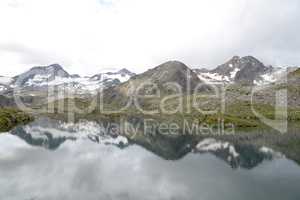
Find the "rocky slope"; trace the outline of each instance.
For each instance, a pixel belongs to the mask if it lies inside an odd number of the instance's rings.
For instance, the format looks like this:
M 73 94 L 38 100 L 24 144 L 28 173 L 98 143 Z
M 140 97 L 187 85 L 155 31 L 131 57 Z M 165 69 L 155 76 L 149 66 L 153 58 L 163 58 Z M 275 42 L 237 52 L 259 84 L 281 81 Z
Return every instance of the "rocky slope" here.
M 198 85 L 202 82 L 194 71 L 189 68 L 184 64 L 178 61 L 170 61 L 160 65 L 141 74 L 134 76 L 130 80 L 126 82 L 111 88 L 104 90 L 104 100 L 106 103 L 117 102 L 121 103 L 123 105 L 127 102 L 129 98 L 135 95 L 139 95 L 143 96 L 148 95 L 154 95 L 162 97 L 166 94 L 175 93 L 188 94 L 192 94 L 196 90 Z M 206 86 L 197 89 L 200 91 L 208 90 Z
M 16 106 L 15 101 L 13 97 L 11 97 L 4 95 L 0 95 L 0 108 L 10 107 L 14 107 Z

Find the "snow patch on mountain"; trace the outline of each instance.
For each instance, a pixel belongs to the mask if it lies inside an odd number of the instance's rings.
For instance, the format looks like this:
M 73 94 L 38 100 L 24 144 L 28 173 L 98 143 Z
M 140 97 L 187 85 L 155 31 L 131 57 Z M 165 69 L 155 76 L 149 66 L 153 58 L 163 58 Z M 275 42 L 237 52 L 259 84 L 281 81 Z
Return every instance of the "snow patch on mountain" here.
M 96 81 L 114 80 L 116 79 L 120 81 L 120 82 L 124 82 L 128 81 L 131 77 L 135 75 L 135 74 L 126 69 L 121 69 L 121 70 L 114 72 L 105 72 L 98 74 L 95 75 L 90 78 L 91 80 Z
M 269 84 L 284 80 L 287 78 L 288 73 L 298 68 L 290 68 L 290 69 L 287 67 L 277 67 L 279 68 L 274 68 L 274 70 L 265 74 L 261 75 L 259 80 L 255 80 L 254 84 L 259 86 L 263 86 Z
M 198 149 L 196 150 L 203 151 L 215 151 L 221 149 L 228 148 L 229 144 L 228 142 L 222 143 L 223 142 L 219 142 L 212 138 L 209 138 L 205 139 L 198 143 L 196 147 Z
M 215 73 L 205 72 L 207 73 L 202 73 L 198 74 L 199 79 L 204 82 L 208 84 L 215 84 L 230 83 L 230 79 L 226 76 L 223 76 L 219 74 Z
M 26 83 L 23 85 L 28 86 L 34 86 L 38 85 L 43 86 L 46 82 L 47 84 L 51 75 L 46 75 L 36 74 L 38 75 L 34 75 L 34 77 L 30 79 L 28 79 Z
M 8 77 L 0 76 L 0 84 L 7 85 L 8 85 L 14 80 L 12 78 Z
M 235 80 L 233 79 L 237 76 L 235 75 L 241 70 L 239 68 L 235 68 L 231 73 L 230 71 L 230 79 L 233 80 Z
M 130 75 L 114 74 L 103 74 L 95 76 L 91 78 L 90 77 L 88 81 L 93 82 L 102 82 L 108 80 L 117 80 L 121 82 L 121 83 L 124 82 L 128 81 L 131 77 Z
M 235 83 L 235 79 L 236 75 L 240 70 L 241 69 L 235 68 L 231 73 L 230 71 L 230 76 L 223 76 L 215 73 L 213 74 L 205 73 L 205 75 L 199 75 L 199 78 L 207 83 L 212 84 L 221 83 L 226 84 L 230 84 Z M 278 69 L 278 70 L 266 73 L 261 75 L 253 82 L 255 86 L 256 85 L 261 86 L 273 83 L 283 78 L 287 74 L 285 69 Z M 204 77 L 206 77 L 206 78 L 204 81 Z
M 264 153 L 264 154 L 274 158 L 281 158 L 285 157 L 282 153 L 274 151 L 273 149 L 263 146 L 264 147 L 262 147 L 258 150 L 262 153 Z
M 0 85 L 0 92 L 3 92 L 7 90 L 7 87 L 3 85 Z
M 242 58 L 241 60 L 237 55 L 230 60 L 224 64 L 219 66 L 216 68 L 212 70 L 195 70 L 201 80 L 208 84 L 229 84 L 234 83 L 236 75 L 241 69 L 240 66 L 242 62 Z
M 199 78 L 203 81 L 208 84 L 226 84 L 241 83 L 245 83 L 257 85 L 264 85 L 268 84 L 273 83 L 283 78 L 287 75 L 287 71 L 289 71 L 286 67 L 282 67 L 274 68 L 271 66 L 266 66 L 255 58 L 251 56 L 242 57 L 234 56 L 233 58 L 224 64 L 219 66 L 213 70 L 199 69 L 194 70 L 197 74 Z
M 215 139 L 211 138 L 207 138 L 198 143 L 196 147 L 196 150 L 200 152 L 215 152 L 224 150 L 228 150 L 230 157 L 228 157 L 228 159 L 235 158 L 239 157 L 239 153 L 235 150 L 235 147 L 228 142 L 218 141 Z
M 14 83 L 11 87 L 32 88 L 45 88 L 49 86 L 58 86 L 64 89 L 76 91 L 85 91 L 94 92 L 99 89 L 112 86 L 126 81 L 130 79 L 135 74 L 125 69 L 115 72 L 109 72 L 98 74 L 94 76 L 90 77 L 81 77 L 78 75 L 71 75 L 67 72 L 58 64 L 48 66 L 44 67 L 35 67 L 24 73 L 16 77 Z

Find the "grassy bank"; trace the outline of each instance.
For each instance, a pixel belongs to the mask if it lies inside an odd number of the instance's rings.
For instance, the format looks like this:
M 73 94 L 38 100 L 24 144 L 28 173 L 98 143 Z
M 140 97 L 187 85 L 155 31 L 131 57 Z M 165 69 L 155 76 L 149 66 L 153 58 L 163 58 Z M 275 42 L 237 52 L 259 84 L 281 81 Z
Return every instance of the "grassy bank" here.
M 268 119 L 275 119 L 275 107 L 268 104 L 256 103 L 252 104 L 248 101 L 236 101 L 227 103 L 224 111 L 220 113 L 220 105 L 216 102 L 212 100 L 203 98 L 199 100 L 202 108 L 210 108 L 207 110 L 215 110 L 218 112 L 214 114 L 204 114 L 191 107 L 189 111 L 186 105 L 192 105 L 192 103 L 187 103 L 186 96 L 183 100 L 183 110 L 172 114 L 165 114 L 159 111 L 157 114 L 147 115 L 138 110 L 133 106 L 131 106 L 126 109 L 114 114 L 104 114 L 98 106 L 92 110 L 87 109 L 90 105 L 89 100 L 79 99 L 73 99 L 71 104 L 68 98 L 53 103 L 44 107 L 45 111 L 43 114 L 53 118 L 67 118 L 69 112 L 74 113 L 75 118 L 93 120 L 101 120 L 118 121 L 120 117 L 129 118 L 133 116 L 140 118 L 149 118 L 156 119 L 161 122 L 170 122 L 182 124 L 183 120 L 190 122 L 195 122 L 201 124 L 205 123 L 208 124 L 215 124 L 221 121 L 227 124 L 232 124 L 237 128 L 259 128 L 266 127 L 253 112 L 253 110 Z M 300 108 L 288 108 L 287 115 L 288 122 L 298 122 L 300 119 Z M 148 101 L 143 103 L 143 109 L 150 111 L 158 108 L 159 102 L 149 103 Z M 115 105 L 116 101 L 109 104 L 104 104 L 104 110 L 118 110 L 119 105 Z M 173 100 L 167 103 L 168 109 L 174 110 L 178 103 Z M 50 113 L 45 110 L 49 107 L 54 109 Z M 81 113 L 76 112 L 75 106 L 80 109 Z M 59 109 L 59 105 L 64 105 Z
M 15 109 L 9 108 L 0 108 L 0 133 L 2 132 L 6 132 L 10 130 L 16 126 L 20 124 L 25 124 L 33 120 L 33 117 L 21 111 Z

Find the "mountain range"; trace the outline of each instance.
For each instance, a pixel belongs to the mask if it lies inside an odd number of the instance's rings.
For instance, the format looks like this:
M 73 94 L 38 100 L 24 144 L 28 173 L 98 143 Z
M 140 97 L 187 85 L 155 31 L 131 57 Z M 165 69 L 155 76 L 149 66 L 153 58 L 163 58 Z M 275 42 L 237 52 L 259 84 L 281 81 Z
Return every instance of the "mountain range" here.
M 280 67 L 266 66 L 253 56 L 249 56 L 243 57 L 235 56 L 223 64 L 211 70 L 202 68 L 191 69 L 183 63 L 176 61 L 169 61 L 138 75 L 126 69 L 125 68 L 115 72 L 107 72 L 98 74 L 88 77 L 82 77 L 76 74 L 71 74 L 58 64 L 54 64 L 47 66 L 34 67 L 27 71 L 14 77 L 6 77 L 0 76 L 0 94 L 6 94 L 14 88 L 18 88 L 27 91 L 42 91 L 48 88 L 48 86 L 62 86 L 66 89 L 75 90 L 80 93 L 90 92 L 94 92 L 102 88 L 109 88 L 118 89 L 124 91 L 123 87 L 128 87 L 128 80 L 135 85 L 138 85 L 146 81 L 158 82 L 162 84 L 169 82 L 175 82 L 184 87 L 182 88 L 187 88 L 187 73 L 190 80 L 191 88 L 195 87 L 198 83 L 215 84 L 235 84 L 258 85 L 264 85 L 276 82 L 286 75 L 287 73 L 291 73 L 297 70 L 297 67 Z M 121 86 L 117 88 L 113 86 Z
M 48 88 L 48 86 L 61 86 L 69 88 L 69 89 L 85 91 L 95 91 L 102 87 L 109 87 L 120 83 L 129 80 L 135 74 L 126 69 L 122 69 L 118 71 L 114 72 L 108 72 L 97 74 L 93 76 L 89 77 L 82 77 L 76 74 L 69 74 L 63 67 L 58 64 L 51 64 L 53 65 L 46 66 L 34 67 L 27 71 L 21 74 L 14 77 L 6 77 L 0 76 L 0 93 L 4 93 L 9 91 L 10 89 L 17 88 L 24 90 L 43 90 Z
M 58 64 L 47 66 L 34 67 L 27 71 L 14 77 L 0 77 L 0 107 L 17 107 L 12 94 L 12 90 L 21 90 L 20 96 L 23 103 L 34 111 L 33 115 L 38 118 L 42 116 L 65 120 L 70 114 L 74 114 L 74 121 L 82 119 L 105 122 L 120 122 L 125 120 L 134 125 L 140 125 L 142 131 L 143 127 L 143 121 L 149 116 L 154 120 L 163 124 L 177 123 L 181 133 L 186 122 L 191 125 L 196 121 L 199 125 L 206 124 L 213 126 L 220 123 L 220 116 L 225 126 L 232 123 L 237 128 L 254 128 L 265 129 L 269 125 L 264 123 L 253 113 L 253 109 L 270 119 L 274 117 L 275 104 L 278 99 L 276 95 L 277 90 L 287 88 L 287 93 L 288 119 L 289 123 L 300 123 L 300 104 L 299 100 L 300 94 L 300 68 L 294 67 L 279 67 L 267 66 L 252 56 L 241 57 L 235 56 L 229 60 L 213 69 L 192 69 L 180 61 L 169 61 L 150 69 L 139 75 L 124 69 L 114 72 L 106 72 L 87 77 L 71 74 Z M 222 143 L 218 140 L 211 141 L 199 144 L 196 152 L 202 153 L 211 152 L 221 158 L 225 158 L 228 163 L 233 166 L 240 165 L 251 168 L 251 163 L 260 163 L 264 158 L 256 149 L 253 153 L 254 157 L 248 161 L 236 145 Z M 174 144 L 169 143 L 170 139 L 137 137 L 134 143 L 141 144 L 146 148 L 161 155 L 161 157 L 174 159 L 179 158 L 186 153 L 186 144 L 184 139 L 180 144 L 177 139 Z M 221 117 L 219 113 L 208 115 L 204 114 L 198 110 L 221 110 L 220 98 L 208 95 L 209 89 L 206 84 L 226 84 L 225 100 L 226 105 Z M 92 95 L 66 96 L 59 98 L 49 98 L 47 91 L 48 86 L 56 86 L 58 91 L 67 89 L 81 93 L 88 93 Z M 289 143 L 288 146 L 299 145 L 291 142 L 299 141 L 298 136 L 286 134 L 279 146 L 277 136 L 269 140 L 271 146 L 278 147 L 274 150 L 282 150 L 282 145 Z M 233 147 L 235 147 L 242 160 L 237 162 L 230 157 L 230 161 L 226 158 L 230 156 L 237 157 Z M 283 152 L 287 155 L 300 162 L 298 151 L 295 153 Z M 49 145 L 55 147 L 66 140 L 62 139 L 50 141 Z M 262 85 L 262 90 L 252 95 L 252 86 Z M 133 100 L 138 101 L 139 108 L 129 100 L 134 94 L 139 96 Z M 100 105 L 97 98 L 103 94 L 104 103 Z M 28 143 L 45 144 L 39 140 L 35 141 L 30 139 Z M 207 147 L 214 147 L 218 144 L 222 149 L 212 149 Z M 195 99 L 191 98 L 191 94 L 199 92 L 200 96 L 194 95 Z M 95 102 L 98 104 L 90 110 L 90 105 Z M 7 121 L 5 117 L 1 124 L 7 125 Z M 25 133 L 23 138 L 32 137 Z M 289 81 L 280 83 L 286 77 Z M 168 150 L 160 152 L 160 148 L 165 150 L 167 146 Z M 173 98 L 166 98 L 169 93 Z M 174 90 L 182 90 L 177 92 L 173 95 Z M 102 112 L 103 111 L 112 111 L 112 113 Z M 8 116 L 14 116 L 10 114 L 8 109 Z M 78 113 L 75 109 L 81 109 Z M 158 141 L 155 143 L 148 141 Z M 277 82 L 281 84 L 272 84 Z

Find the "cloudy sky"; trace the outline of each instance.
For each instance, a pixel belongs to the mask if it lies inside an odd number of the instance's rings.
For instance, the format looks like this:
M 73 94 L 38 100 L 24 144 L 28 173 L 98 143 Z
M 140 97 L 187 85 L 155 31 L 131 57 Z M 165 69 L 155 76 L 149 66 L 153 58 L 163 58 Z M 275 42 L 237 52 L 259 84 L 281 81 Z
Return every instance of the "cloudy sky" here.
M 79 73 L 85 75 L 95 74 L 103 70 L 114 69 L 125 67 L 136 72 L 141 72 L 168 60 L 179 60 L 192 67 L 205 67 L 212 68 L 235 55 L 252 55 L 262 60 L 265 64 L 282 65 L 300 65 L 300 27 L 299 23 L 300 15 L 300 0 L 228 0 L 224 1 L 216 0 L 0 0 L 0 75 L 14 75 L 22 72 L 33 66 L 60 63 L 71 73 Z

